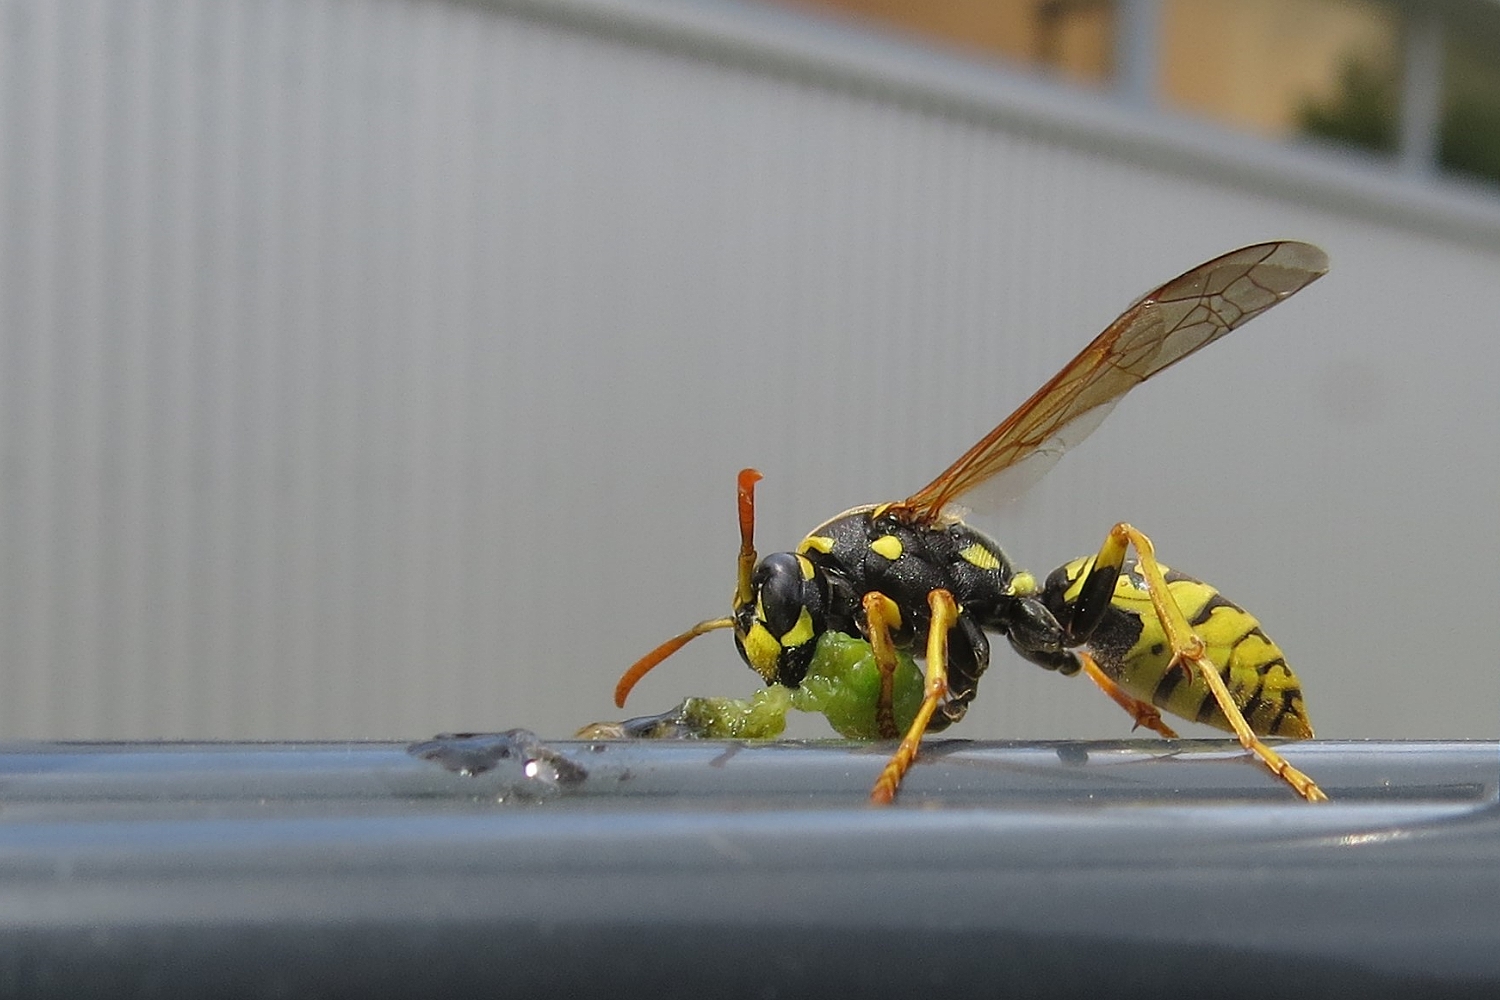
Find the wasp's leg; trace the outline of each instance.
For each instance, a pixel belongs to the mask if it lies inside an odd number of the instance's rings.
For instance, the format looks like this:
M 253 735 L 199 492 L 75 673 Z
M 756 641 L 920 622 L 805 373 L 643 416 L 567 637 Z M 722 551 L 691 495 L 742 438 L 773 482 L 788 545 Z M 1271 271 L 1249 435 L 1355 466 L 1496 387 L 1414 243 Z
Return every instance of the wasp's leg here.
M 987 668 L 990 657 L 989 642 L 982 628 L 972 616 L 960 615 L 949 633 L 945 660 L 948 688 L 947 695 L 928 724 L 927 733 L 939 732 L 963 718 L 976 695 L 979 680 Z
M 898 663 L 892 632 L 901 627 L 901 612 L 895 602 L 879 592 L 869 592 L 862 600 L 867 626 L 866 631 L 879 673 L 880 684 L 876 708 L 876 723 L 880 738 L 891 739 L 899 734 L 894 715 L 894 678 Z
M 1059 649 L 1031 648 L 1018 641 L 1013 633 L 1010 637 L 1013 649 L 1027 661 L 1065 676 L 1072 676 L 1082 671 L 1113 700 L 1132 716 L 1138 729 L 1143 726 L 1169 739 L 1177 739 L 1177 734 L 1163 720 L 1157 708 L 1149 703 L 1135 698 L 1124 690 L 1100 668 L 1092 656 L 1079 649 Z
M 1164 722 L 1158 709 L 1154 705 L 1131 696 L 1103 671 L 1087 652 L 1077 651 L 1084 672 L 1106 694 L 1134 718 L 1136 727 L 1144 727 L 1170 739 L 1178 739 L 1178 734 Z
M 956 621 L 958 614 L 952 595 L 944 589 L 935 589 L 928 594 L 931 611 L 925 667 L 924 699 L 909 729 L 872 789 L 871 800 L 877 804 L 890 804 L 904 775 L 911 765 L 930 720 L 948 691 L 947 668 L 948 633 Z
M 1139 568 L 1146 581 L 1154 610 L 1166 634 L 1173 654 L 1171 667 L 1187 670 L 1196 670 L 1210 690 L 1241 744 L 1308 801 L 1325 801 L 1327 796 L 1310 777 L 1292 766 L 1254 733 L 1227 687 L 1218 667 L 1206 654 L 1203 640 L 1195 634 L 1181 609 L 1171 595 L 1149 538 L 1129 524 L 1121 523 L 1112 528 L 1096 559 L 1096 566 L 1105 565 L 1111 591 L 1128 546 L 1133 546 L 1137 552 Z M 1091 579 L 1086 581 L 1080 599 L 1091 590 Z

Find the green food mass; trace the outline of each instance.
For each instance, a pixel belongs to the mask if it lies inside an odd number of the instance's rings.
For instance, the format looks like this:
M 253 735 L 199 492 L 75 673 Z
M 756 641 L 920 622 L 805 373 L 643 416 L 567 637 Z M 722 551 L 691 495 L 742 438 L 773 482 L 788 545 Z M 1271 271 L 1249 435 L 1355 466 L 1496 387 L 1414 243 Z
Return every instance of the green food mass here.
M 699 738 L 714 739 L 770 739 L 780 735 L 785 729 L 787 712 L 793 703 L 792 692 L 781 686 L 773 686 L 755 692 L 748 700 L 717 697 L 688 697 L 677 708 L 677 720 L 684 731 Z
M 596 723 L 579 731 L 582 738 L 712 739 L 774 739 L 785 730 L 787 713 L 792 709 L 824 715 L 836 732 L 848 739 L 879 739 L 876 713 L 879 691 L 879 672 L 869 642 L 840 633 L 826 632 L 820 636 L 807 676 L 795 691 L 776 684 L 759 690 L 746 699 L 715 697 L 688 697 L 669 712 L 615 723 Z M 924 677 L 910 655 L 899 651 L 893 693 L 894 716 L 899 732 L 907 731 L 921 703 Z
M 879 693 L 879 672 L 872 649 L 867 641 L 836 632 L 825 632 L 820 638 L 807 675 L 798 689 L 791 692 L 791 705 L 801 711 L 823 713 L 838 734 L 851 739 L 878 739 L 880 735 L 876 721 L 876 709 Z M 898 651 L 898 663 L 894 681 L 893 702 L 895 720 L 899 731 L 904 732 L 915 717 L 923 697 L 923 675 L 909 654 Z
M 785 716 L 789 709 L 823 714 L 836 732 L 849 739 L 879 739 L 876 714 L 879 692 L 879 670 L 868 641 L 840 633 L 826 632 L 820 638 L 807 675 L 796 690 L 776 685 L 760 690 L 747 699 L 689 697 L 673 712 L 674 734 L 714 739 L 770 739 L 779 735 L 785 730 Z M 904 732 L 915 716 L 923 696 L 923 676 L 910 655 L 899 651 L 893 694 L 894 714 L 898 730 Z

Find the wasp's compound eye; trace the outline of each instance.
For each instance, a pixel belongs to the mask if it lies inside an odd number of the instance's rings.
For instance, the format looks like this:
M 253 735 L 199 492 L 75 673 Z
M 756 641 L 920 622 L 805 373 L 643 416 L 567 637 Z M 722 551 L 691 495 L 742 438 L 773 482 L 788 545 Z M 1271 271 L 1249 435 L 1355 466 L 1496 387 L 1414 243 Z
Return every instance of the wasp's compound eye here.
M 759 564 L 752 578 L 753 589 L 757 597 L 756 615 L 771 634 L 779 638 L 795 628 L 806 607 L 806 581 L 799 560 L 791 553 L 782 552 L 768 556 Z

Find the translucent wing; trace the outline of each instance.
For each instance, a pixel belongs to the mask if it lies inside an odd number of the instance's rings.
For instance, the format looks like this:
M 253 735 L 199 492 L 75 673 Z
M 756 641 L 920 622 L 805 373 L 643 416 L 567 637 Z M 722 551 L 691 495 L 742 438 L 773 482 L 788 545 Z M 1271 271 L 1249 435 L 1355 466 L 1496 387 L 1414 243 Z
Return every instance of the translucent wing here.
M 1043 387 L 931 483 L 895 507 L 914 521 L 934 521 L 947 506 L 983 486 L 986 502 L 1018 494 L 1048 470 L 1065 451 L 1091 433 L 1118 399 L 1140 382 L 1226 334 L 1323 275 L 1329 266 L 1325 252 L 1310 244 L 1286 241 L 1246 246 L 1200 265 L 1140 298 Z

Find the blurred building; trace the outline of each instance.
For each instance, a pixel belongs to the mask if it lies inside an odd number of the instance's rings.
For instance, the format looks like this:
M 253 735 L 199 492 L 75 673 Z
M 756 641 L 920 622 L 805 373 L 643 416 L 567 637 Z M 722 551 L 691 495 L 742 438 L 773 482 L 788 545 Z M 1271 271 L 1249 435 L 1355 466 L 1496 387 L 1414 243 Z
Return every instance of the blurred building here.
M 1400 4 L 1383 0 L 938 0 L 915 4 L 890 0 L 786 0 L 803 8 L 848 14 L 979 57 L 996 57 L 1032 72 L 1102 90 L 1112 88 L 1128 98 L 1282 139 L 1319 134 L 1378 152 L 1399 152 L 1409 170 L 1439 166 L 1500 182 L 1500 20 L 1493 3 Z
M 137 4 L 9 0 L 0 14 L 0 734 L 18 737 L 400 737 L 523 725 L 554 736 L 606 716 L 618 671 L 666 636 L 726 609 L 733 578 L 735 470 L 760 467 L 760 547 L 784 549 L 837 510 L 913 492 L 987 431 L 1138 295 L 1185 268 L 1238 245 L 1282 236 L 1315 241 L 1333 256 L 1331 277 L 1135 394 L 1034 490 L 985 526 L 1036 573 L 1095 549 L 1116 519 L 1148 530 L 1166 561 L 1209 579 L 1257 613 L 1299 671 L 1321 736 L 1495 736 L 1500 693 L 1487 626 L 1500 590 L 1500 540 L 1487 518 L 1500 494 L 1492 294 L 1500 269 L 1500 7 L 1488 0 L 1385 4 L 1323 0 L 882 3 L 875 0 L 201 0 Z M 1124 736 L 1127 719 L 1094 690 L 1021 663 L 1001 647 L 961 736 Z M 755 680 L 720 634 L 690 646 L 639 687 L 631 712 L 661 711 L 687 693 L 749 693 Z

